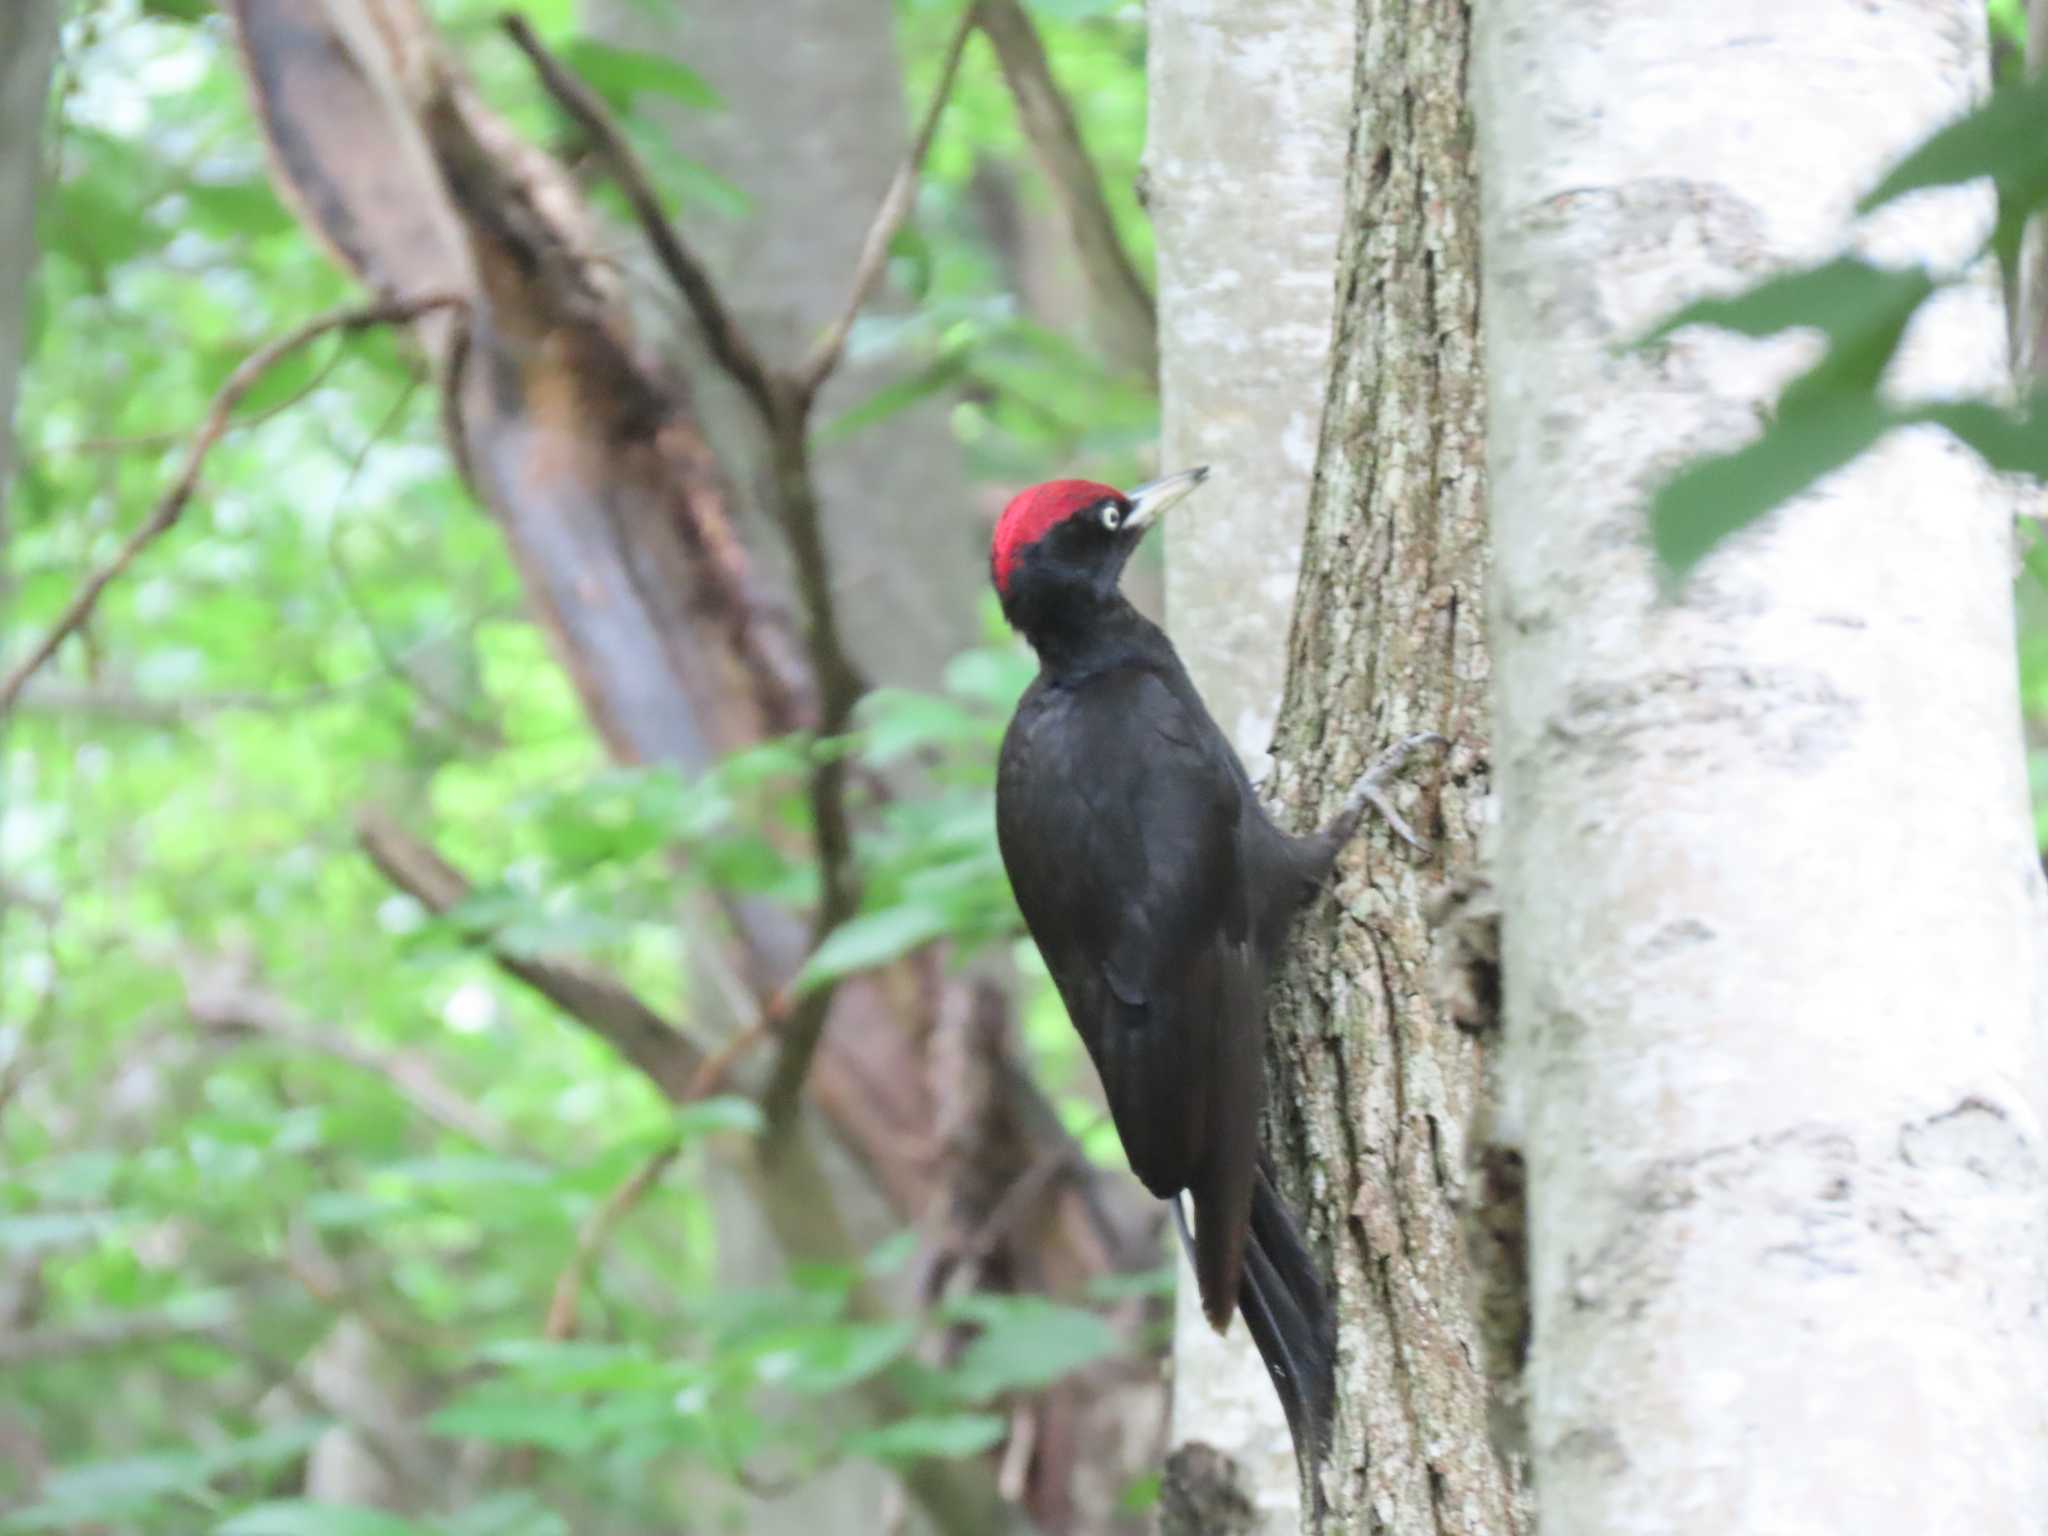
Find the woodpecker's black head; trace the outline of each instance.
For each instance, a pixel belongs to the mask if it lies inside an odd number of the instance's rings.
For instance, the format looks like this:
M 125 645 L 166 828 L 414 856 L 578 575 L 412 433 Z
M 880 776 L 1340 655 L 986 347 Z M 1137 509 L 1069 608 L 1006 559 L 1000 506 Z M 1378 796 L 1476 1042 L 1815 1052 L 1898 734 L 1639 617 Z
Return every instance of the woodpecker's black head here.
M 1105 485 L 1081 480 L 1057 480 L 1033 487 L 1012 498 L 997 522 L 991 552 L 991 573 L 1007 619 L 1036 644 L 1051 630 L 1087 623 L 1091 615 L 1120 602 L 1117 583 L 1131 553 L 1158 516 L 1202 483 L 1209 473 L 1204 466 L 1156 480 L 1125 494 Z

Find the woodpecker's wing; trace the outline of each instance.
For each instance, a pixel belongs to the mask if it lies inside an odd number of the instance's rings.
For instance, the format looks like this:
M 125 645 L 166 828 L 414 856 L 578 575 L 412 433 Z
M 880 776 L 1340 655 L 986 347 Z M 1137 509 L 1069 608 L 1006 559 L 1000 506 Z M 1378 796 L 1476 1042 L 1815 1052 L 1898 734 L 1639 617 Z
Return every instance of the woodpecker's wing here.
M 1219 1286 L 1225 1318 L 1235 1298 L 1237 1262 L 1256 1169 L 1257 1119 L 1263 1098 L 1261 990 L 1243 861 L 1247 790 L 1227 743 L 1196 699 L 1149 669 L 1132 666 L 1068 687 L 1033 685 L 1005 739 L 998 780 L 998 826 L 1003 855 L 1023 914 L 1101 1076 L 1112 1116 L 1134 1172 L 1157 1195 L 1196 1192 L 1198 1224 L 1214 1251 L 1203 1288 L 1206 1301 Z

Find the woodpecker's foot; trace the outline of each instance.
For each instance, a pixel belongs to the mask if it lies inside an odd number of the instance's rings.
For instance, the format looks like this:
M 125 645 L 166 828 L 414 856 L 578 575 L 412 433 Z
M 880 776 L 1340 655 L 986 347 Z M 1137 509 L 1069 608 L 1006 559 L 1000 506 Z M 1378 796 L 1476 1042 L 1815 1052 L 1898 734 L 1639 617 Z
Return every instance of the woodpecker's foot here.
M 1446 738 L 1435 732 L 1424 732 L 1403 737 L 1375 758 L 1347 796 L 1338 821 L 1347 836 L 1354 831 L 1368 806 L 1378 812 L 1401 839 L 1419 850 L 1427 851 L 1428 844 L 1415 833 L 1395 809 L 1386 794 L 1386 788 L 1398 775 L 1410 757 L 1424 746 L 1448 746 Z

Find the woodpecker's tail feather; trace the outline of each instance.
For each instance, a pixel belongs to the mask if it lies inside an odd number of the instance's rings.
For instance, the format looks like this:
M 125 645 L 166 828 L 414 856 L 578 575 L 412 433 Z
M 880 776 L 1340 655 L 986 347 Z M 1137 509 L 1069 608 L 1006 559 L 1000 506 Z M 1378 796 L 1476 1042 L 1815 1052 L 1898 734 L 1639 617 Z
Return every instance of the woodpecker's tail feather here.
M 1290 1429 L 1298 1466 L 1306 1476 L 1329 1441 L 1335 1394 L 1335 1327 L 1322 1279 L 1285 1203 L 1275 1190 L 1262 1157 L 1253 1194 L 1250 1225 L 1239 1286 L 1239 1307 L 1272 1381 Z M 1184 1248 L 1195 1263 L 1195 1246 L 1180 1199 L 1171 1201 Z

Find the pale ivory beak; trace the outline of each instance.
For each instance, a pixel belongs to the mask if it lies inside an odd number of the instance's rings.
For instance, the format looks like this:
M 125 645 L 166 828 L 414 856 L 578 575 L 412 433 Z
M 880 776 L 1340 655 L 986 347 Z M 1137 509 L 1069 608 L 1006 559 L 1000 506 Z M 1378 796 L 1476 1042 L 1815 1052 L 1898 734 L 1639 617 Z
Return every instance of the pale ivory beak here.
M 1202 466 L 1158 479 L 1136 488 L 1127 494 L 1130 509 L 1123 523 L 1126 530 L 1142 530 L 1149 527 L 1164 512 L 1187 496 L 1209 476 L 1208 466 Z

